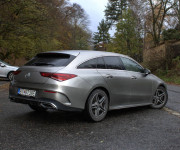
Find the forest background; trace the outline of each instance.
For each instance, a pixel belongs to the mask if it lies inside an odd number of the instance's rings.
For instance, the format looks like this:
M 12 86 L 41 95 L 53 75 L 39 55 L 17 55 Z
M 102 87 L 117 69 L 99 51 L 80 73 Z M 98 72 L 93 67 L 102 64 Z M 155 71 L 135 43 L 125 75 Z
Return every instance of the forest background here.
M 94 33 L 88 29 L 90 23 L 87 15 L 84 9 L 79 4 L 73 3 L 73 4 L 68 0 L 0 0 L 0 59 L 8 62 L 13 65 L 18 65 L 27 61 L 40 52 L 55 50 L 81 50 L 79 49 L 87 50 L 91 49 L 95 50 L 110 51 L 128 55 L 150 69 L 156 74 L 169 82 L 180 84 L 180 56 L 178 55 L 171 60 L 171 66 L 164 66 L 156 68 L 152 66 L 152 62 L 144 63 L 143 56 L 145 49 L 153 49 L 166 42 L 167 41 L 180 41 L 180 0 L 108 0 L 108 3 L 104 11 L 104 19 L 99 21 L 98 32 Z M 113 36 L 108 33 L 112 29 L 116 30 Z

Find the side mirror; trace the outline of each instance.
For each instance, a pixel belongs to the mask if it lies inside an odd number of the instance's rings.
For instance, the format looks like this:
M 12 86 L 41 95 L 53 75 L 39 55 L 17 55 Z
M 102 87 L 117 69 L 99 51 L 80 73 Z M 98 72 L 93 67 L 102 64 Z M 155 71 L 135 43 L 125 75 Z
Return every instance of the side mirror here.
M 151 71 L 150 70 L 145 68 L 144 71 L 146 77 L 147 75 L 151 74 Z

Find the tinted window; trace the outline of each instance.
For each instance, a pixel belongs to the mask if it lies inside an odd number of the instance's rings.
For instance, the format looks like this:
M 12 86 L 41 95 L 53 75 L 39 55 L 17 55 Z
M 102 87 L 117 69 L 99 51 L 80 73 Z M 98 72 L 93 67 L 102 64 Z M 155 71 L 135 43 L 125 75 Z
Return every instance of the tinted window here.
M 108 57 L 104 57 L 104 59 L 106 66 L 107 69 L 114 69 L 123 70 L 123 68 L 120 62 L 120 58 L 115 56 L 106 56 Z
M 91 68 L 92 69 L 96 69 L 97 65 L 97 59 L 95 58 L 96 59 L 92 59 L 85 62 L 78 66 L 79 69 L 87 69 Z
M 97 68 L 100 69 L 106 69 L 104 61 L 102 57 L 98 57 L 100 58 L 97 58 Z
M 143 73 L 144 71 L 144 69 L 138 64 L 132 60 L 131 60 L 127 58 L 121 57 L 121 59 L 126 69 L 126 70 L 131 71 L 139 72 Z
M 52 53 L 42 53 L 40 54 L 39 54 L 31 60 L 26 64 L 24 65 L 27 66 L 65 66 L 69 64 L 75 57 L 75 56 L 70 55 L 66 54 Z

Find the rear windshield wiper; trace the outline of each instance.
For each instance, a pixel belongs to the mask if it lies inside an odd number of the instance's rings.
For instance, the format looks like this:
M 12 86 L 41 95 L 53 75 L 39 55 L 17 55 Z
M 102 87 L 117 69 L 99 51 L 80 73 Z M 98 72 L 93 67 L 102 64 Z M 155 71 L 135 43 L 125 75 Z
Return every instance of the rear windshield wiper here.
M 36 62 L 38 63 L 34 63 L 33 65 L 40 66 L 54 66 L 54 64 L 47 63 L 43 62 Z

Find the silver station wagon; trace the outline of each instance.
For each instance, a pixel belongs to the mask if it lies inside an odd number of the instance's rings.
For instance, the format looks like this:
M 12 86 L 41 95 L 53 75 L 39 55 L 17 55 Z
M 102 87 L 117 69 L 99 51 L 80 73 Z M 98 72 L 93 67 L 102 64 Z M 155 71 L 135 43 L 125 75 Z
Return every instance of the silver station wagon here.
M 10 82 L 9 97 L 12 102 L 27 104 L 35 111 L 45 111 L 49 109 L 68 111 L 83 111 L 90 120 L 95 121 L 100 121 L 104 119 L 108 111 L 123 108 L 141 106 L 149 105 L 153 108 L 163 108 L 167 102 L 168 98 L 166 87 L 166 84 L 160 79 L 154 75 L 147 69 L 145 69 L 133 59 L 127 56 L 115 53 L 95 51 L 85 51 L 54 51 L 37 54 L 35 57 L 26 64 L 18 69 L 14 74 L 14 80 Z
M 13 72 L 17 70 L 19 68 L 15 66 L 11 66 L 11 65 L 7 63 L 2 61 L 1 59 L 0 61 L 0 77 L 3 78 L 8 78 L 10 80 L 14 79 L 13 78 Z

